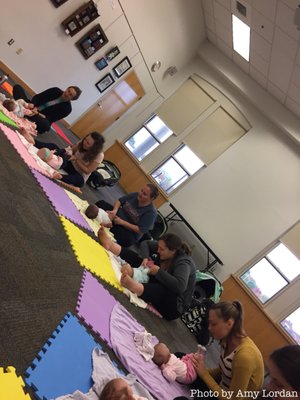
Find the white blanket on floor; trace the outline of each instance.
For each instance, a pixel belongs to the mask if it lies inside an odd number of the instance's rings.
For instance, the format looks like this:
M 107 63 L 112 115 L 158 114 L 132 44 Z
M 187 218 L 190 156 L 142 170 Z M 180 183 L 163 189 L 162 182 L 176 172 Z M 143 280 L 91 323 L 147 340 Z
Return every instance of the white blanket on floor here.
M 99 400 L 99 396 L 101 393 L 104 387 L 110 380 L 118 378 L 123 378 L 130 385 L 137 400 L 154 400 L 150 394 L 140 383 L 136 381 L 136 377 L 131 374 L 125 375 L 127 376 L 122 376 L 117 369 L 113 365 L 108 355 L 98 348 L 95 348 L 92 353 L 93 368 L 92 377 L 94 384 L 87 394 L 77 391 L 72 394 L 64 395 L 55 399 L 58 400 Z

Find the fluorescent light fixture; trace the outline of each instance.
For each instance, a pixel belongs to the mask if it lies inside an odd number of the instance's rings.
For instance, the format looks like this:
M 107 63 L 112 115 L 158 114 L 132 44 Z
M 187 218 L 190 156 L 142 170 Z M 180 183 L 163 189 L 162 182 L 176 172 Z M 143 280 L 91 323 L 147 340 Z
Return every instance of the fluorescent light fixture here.
M 232 14 L 233 39 L 233 49 L 239 54 L 247 61 L 249 62 L 250 40 L 250 27 L 242 21 L 239 18 Z

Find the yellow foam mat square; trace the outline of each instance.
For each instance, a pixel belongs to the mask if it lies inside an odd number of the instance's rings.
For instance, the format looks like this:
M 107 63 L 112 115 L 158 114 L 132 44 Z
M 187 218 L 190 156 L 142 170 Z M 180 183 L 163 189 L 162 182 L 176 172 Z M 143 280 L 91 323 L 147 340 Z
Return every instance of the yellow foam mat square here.
M 96 241 L 89 236 L 67 219 L 62 216 L 59 216 L 70 242 L 71 246 L 80 265 L 118 289 L 123 292 L 123 289 L 118 280 L 114 271 L 108 255 L 105 249 Z
M 93 220 L 89 218 L 85 215 L 85 211 L 89 205 L 89 203 L 85 200 L 83 200 L 73 193 L 69 192 L 68 190 L 64 189 L 66 193 L 71 200 L 79 211 L 88 224 L 94 232 L 96 236 L 100 228 L 100 224 L 97 220 Z M 105 228 L 107 235 L 113 240 L 115 240 L 113 235 L 109 230 L 108 228 Z
M 0 399 L 11 400 L 30 400 L 30 396 L 24 393 L 23 389 L 25 385 L 23 379 L 17 376 L 15 372 L 15 367 L 7 367 L 6 372 L 4 372 L 3 368 L 0 368 Z

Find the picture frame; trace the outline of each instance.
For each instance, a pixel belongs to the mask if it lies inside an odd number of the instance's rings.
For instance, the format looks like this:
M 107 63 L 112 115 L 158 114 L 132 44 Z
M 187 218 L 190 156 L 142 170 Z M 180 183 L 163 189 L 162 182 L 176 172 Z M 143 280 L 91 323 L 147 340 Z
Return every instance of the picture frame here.
M 108 63 L 105 57 L 103 57 L 101 58 L 95 62 L 95 66 L 96 66 L 98 70 L 103 70 L 107 65 L 108 67 Z
M 105 57 L 108 62 L 112 60 L 119 54 L 120 54 L 120 51 L 118 47 L 116 45 L 115 47 L 111 49 L 108 53 L 106 53 Z
M 57 8 L 61 6 L 63 4 L 69 0 L 51 0 L 52 4 Z
M 95 84 L 98 90 L 102 93 L 110 87 L 115 81 L 113 77 L 110 73 L 108 73 L 103 77 Z
M 119 62 L 114 68 L 113 66 L 113 70 L 115 74 L 118 78 L 122 76 L 124 74 L 131 68 L 132 68 L 132 65 L 128 57 L 127 56 Z

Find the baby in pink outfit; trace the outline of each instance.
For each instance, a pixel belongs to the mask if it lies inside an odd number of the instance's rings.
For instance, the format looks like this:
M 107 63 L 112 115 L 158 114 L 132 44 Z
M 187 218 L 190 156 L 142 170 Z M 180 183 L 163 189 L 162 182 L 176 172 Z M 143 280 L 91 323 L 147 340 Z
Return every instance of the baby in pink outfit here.
M 40 158 L 54 169 L 56 170 L 60 169 L 61 165 L 62 165 L 63 161 L 62 157 L 56 155 L 53 150 L 49 150 L 48 148 L 42 148 L 38 150 L 37 154 Z
M 171 354 L 167 346 L 163 343 L 159 343 L 154 346 L 154 355 L 152 359 L 154 363 L 160 367 L 162 371 L 163 376 L 170 382 L 178 381 L 179 383 L 186 384 L 190 384 L 197 379 L 197 373 L 193 365 L 192 361 L 194 353 L 187 354 L 180 359 L 173 354 Z M 207 350 L 199 345 L 199 347 L 203 352 Z

